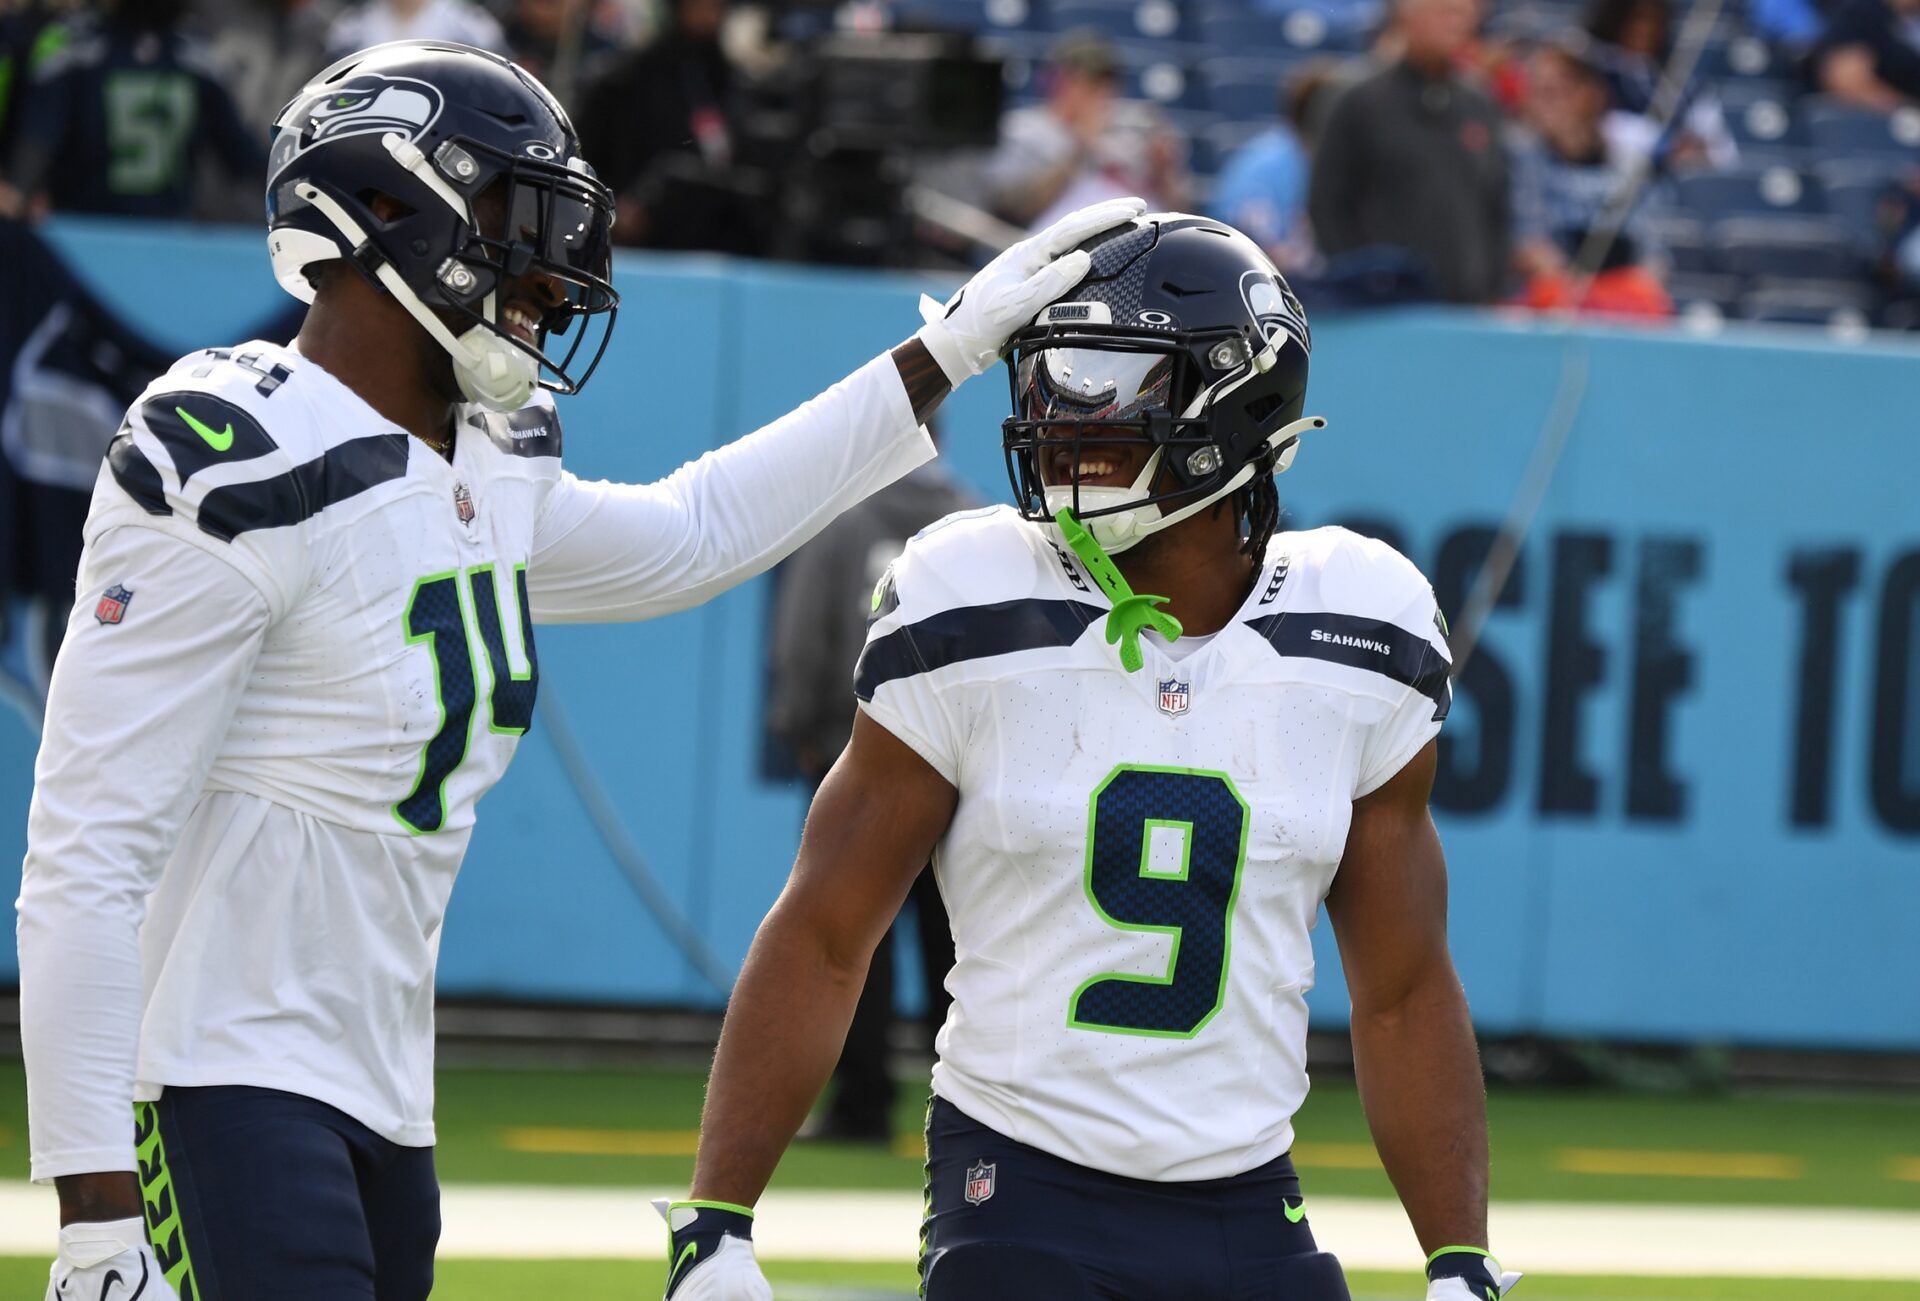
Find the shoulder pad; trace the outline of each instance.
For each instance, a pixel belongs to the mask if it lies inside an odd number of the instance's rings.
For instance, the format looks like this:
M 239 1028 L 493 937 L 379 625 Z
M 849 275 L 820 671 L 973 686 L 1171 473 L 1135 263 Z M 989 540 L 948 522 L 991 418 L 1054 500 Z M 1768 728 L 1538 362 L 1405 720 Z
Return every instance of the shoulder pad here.
M 1008 505 L 997 505 L 958 512 L 933 523 L 911 538 L 893 567 L 899 602 L 909 622 L 939 610 L 1027 599 L 1065 599 L 1077 595 L 1068 578 L 1080 574 L 1055 553 L 1041 528 L 1024 520 Z
M 1433 632 L 1434 597 L 1428 580 L 1412 562 L 1388 544 L 1341 527 L 1332 526 L 1277 536 L 1272 545 L 1286 551 L 1290 572 L 1307 590 L 1300 599 L 1323 611 L 1397 623 L 1424 636 Z
M 1040 527 L 1021 519 L 1012 508 L 1002 505 L 950 515 L 918 534 L 889 568 L 874 593 L 866 646 L 855 669 L 855 694 L 866 701 L 888 682 L 919 677 L 958 664 L 1020 651 L 1073 645 L 1104 609 L 1085 589 L 1075 591 L 1056 551 Z
M 108 451 L 107 466 L 115 481 L 148 515 L 180 515 L 210 535 L 227 542 L 246 532 L 296 525 L 334 504 L 405 473 L 411 439 L 383 425 L 362 437 L 331 438 L 317 428 L 307 404 L 289 397 L 274 398 L 295 380 L 300 359 L 274 346 L 262 344 L 190 354 L 152 384 L 131 409 Z

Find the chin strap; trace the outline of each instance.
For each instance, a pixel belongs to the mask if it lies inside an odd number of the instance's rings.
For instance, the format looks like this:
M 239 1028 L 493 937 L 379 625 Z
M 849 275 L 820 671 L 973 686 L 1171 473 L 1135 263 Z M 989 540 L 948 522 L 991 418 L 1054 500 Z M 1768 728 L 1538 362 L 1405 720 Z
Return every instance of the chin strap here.
M 1106 621 L 1106 641 L 1119 644 L 1122 667 L 1129 672 L 1138 671 L 1145 663 L 1139 644 L 1140 631 L 1149 626 L 1172 643 L 1182 635 L 1182 626 L 1177 618 L 1154 607 L 1166 603 L 1167 597 L 1136 594 L 1092 533 L 1064 507 L 1053 516 L 1063 538 L 1113 604 Z

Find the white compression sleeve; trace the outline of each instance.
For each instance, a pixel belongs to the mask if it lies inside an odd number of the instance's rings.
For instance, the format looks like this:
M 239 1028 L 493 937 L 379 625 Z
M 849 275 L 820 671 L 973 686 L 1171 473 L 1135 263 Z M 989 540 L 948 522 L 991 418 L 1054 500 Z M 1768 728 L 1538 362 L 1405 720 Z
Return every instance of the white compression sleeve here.
M 643 619 L 696 605 L 770 567 L 811 537 L 844 509 L 932 458 L 932 442 L 918 427 L 892 355 L 885 354 L 772 424 L 683 466 L 663 480 L 641 486 L 579 481 L 568 474 L 554 490 L 541 520 L 528 573 L 530 605 L 536 622 L 581 622 Z

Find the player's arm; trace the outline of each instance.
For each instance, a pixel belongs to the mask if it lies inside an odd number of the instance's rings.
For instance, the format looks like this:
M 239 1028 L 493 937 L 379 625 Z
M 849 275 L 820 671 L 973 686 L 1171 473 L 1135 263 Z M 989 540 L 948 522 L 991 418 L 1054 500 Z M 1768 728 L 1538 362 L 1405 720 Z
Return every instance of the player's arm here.
M 104 1295 L 115 1277 L 149 1279 L 154 1301 L 173 1298 L 146 1240 L 131 1111 L 142 1004 L 140 933 L 148 896 L 158 882 L 221 744 L 271 621 L 269 603 L 252 581 L 208 550 L 157 530 L 129 524 L 91 538 L 82 556 L 75 608 L 50 686 L 31 808 L 18 914 L 21 1032 L 27 1074 L 32 1178 L 57 1184 L 61 1229 L 47 1296 Z
M 1363 1108 L 1383 1164 L 1403 1203 L 1424 1253 L 1460 1246 L 1485 1253 L 1487 1236 L 1488 1149 L 1483 1080 L 1467 1003 L 1448 950 L 1446 872 L 1443 852 L 1427 806 L 1436 766 L 1436 746 L 1430 739 L 1392 778 L 1355 802 L 1345 852 L 1327 900 L 1349 988 L 1356 1072 Z
M 75 609 L 51 679 L 31 808 L 18 914 L 22 1031 L 27 1072 L 33 1179 L 58 1182 L 63 1223 L 139 1214 L 131 1109 L 142 992 L 138 931 L 147 903 L 218 751 L 270 621 L 267 602 L 249 580 L 207 551 L 146 527 L 119 527 L 91 541 L 82 559 Z M 108 588 L 128 593 L 114 623 L 100 620 L 100 600 Z
M 536 622 L 581 622 L 648 618 L 699 603 L 769 568 L 823 528 L 836 514 L 933 457 L 933 446 L 920 424 L 952 387 L 994 364 L 1010 336 L 1086 274 L 1089 257 L 1074 246 L 1140 213 L 1140 200 L 1117 200 L 1083 210 L 1007 250 L 980 272 L 948 304 L 922 303 L 928 319 L 915 336 L 783 418 L 648 485 L 586 484 L 567 475 L 549 496 L 538 523 L 529 578 L 530 603 Z
M 839 1057 L 874 949 L 950 821 L 958 798 L 956 790 L 918 754 L 862 710 L 857 716 L 851 741 L 822 783 L 809 812 L 798 858 L 788 882 L 757 932 L 728 1006 L 704 1105 L 691 1201 L 671 1208 L 674 1253 L 670 1261 L 669 1296 L 737 1299 L 765 1294 L 745 1241 L 752 1208 Z
M 838 1057 L 874 950 L 952 818 L 958 792 L 921 757 L 863 710 L 857 714 L 851 741 L 822 783 L 809 812 L 799 854 L 789 881 L 758 931 L 730 1000 L 705 1103 L 693 1188 L 694 1197 L 750 1205 L 759 1197 L 782 1153 L 829 1076 Z

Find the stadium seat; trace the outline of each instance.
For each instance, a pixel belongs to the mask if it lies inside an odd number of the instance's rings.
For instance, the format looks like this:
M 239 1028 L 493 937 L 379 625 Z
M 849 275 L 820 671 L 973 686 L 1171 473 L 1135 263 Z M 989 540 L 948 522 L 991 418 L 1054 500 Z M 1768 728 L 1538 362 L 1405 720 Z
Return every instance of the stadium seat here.
M 904 0 L 895 7 L 894 19 L 897 26 L 904 28 L 930 28 L 974 33 L 988 30 L 994 25 L 988 17 L 986 0 Z
M 1831 219 L 1807 217 L 1733 217 L 1715 223 L 1711 229 L 1723 267 L 1733 274 L 1791 279 L 1851 280 L 1863 271 L 1860 255 L 1854 248 L 1843 225 Z
M 1806 110 L 1808 130 L 1813 145 L 1822 158 L 1881 157 L 1912 164 L 1920 157 L 1920 109 L 1908 107 L 1889 115 L 1878 114 L 1837 104 L 1829 100 L 1814 100 Z
M 1819 184 L 1791 168 L 1780 165 L 1683 175 L 1675 180 L 1675 194 L 1679 208 L 1709 221 L 1733 216 L 1780 214 L 1817 214 L 1823 211 L 1823 195 Z
M 1878 250 L 1891 232 L 1887 230 L 1881 214 L 1898 171 L 1883 160 L 1863 160 L 1851 159 L 1820 166 L 1817 173 L 1828 212 L 1845 225 L 1858 246 L 1869 253 Z M 1893 220 L 1898 221 L 1900 204 L 1896 198 Z
M 1760 152 L 1772 154 L 1805 149 L 1810 142 L 1805 119 L 1797 110 L 1793 99 L 1766 87 L 1747 88 L 1736 84 L 1724 88 L 1719 97 L 1728 129 L 1745 154 Z
M 1677 274 L 1667 278 L 1666 287 L 1678 315 L 1697 315 L 1704 309 L 1721 316 L 1732 314 L 1746 284 L 1740 277 L 1727 275 Z
M 1179 49 L 1165 49 L 1149 45 L 1116 46 L 1123 65 L 1122 93 L 1125 97 L 1149 101 L 1168 109 L 1207 110 L 1210 105 L 1205 89 L 1191 67 L 1178 57 Z
M 1268 129 L 1268 123 L 1241 121 L 1219 121 L 1192 137 L 1193 149 L 1189 165 L 1196 174 L 1210 177 L 1216 175 L 1230 156 L 1249 139 Z
M 1057 31 L 1091 27 L 1116 41 L 1150 41 L 1177 40 L 1181 38 L 1181 11 L 1172 0 L 1048 0 L 1044 4 L 1048 26 Z
M 1210 52 L 1223 56 L 1266 54 L 1300 57 L 1301 48 L 1288 39 L 1283 22 L 1275 17 L 1254 13 L 1240 8 L 1203 10 L 1198 16 L 1196 24 L 1201 41 Z
M 1379 5 L 1372 3 L 1345 3 L 1340 0 L 1290 0 L 1286 5 L 1264 8 L 1210 3 L 1200 9 L 1196 24 L 1207 46 L 1224 57 L 1242 52 L 1275 51 L 1302 54 L 1363 52 L 1379 20 Z
M 1668 264 L 1676 274 L 1688 275 L 1717 272 L 1719 263 L 1707 241 L 1705 224 L 1696 218 L 1680 215 L 1649 215 L 1641 218 L 1636 227 L 1643 232 L 1654 249 L 1664 254 Z
M 1864 328 L 1870 323 L 1873 304 L 1872 294 L 1859 284 L 1844 282 L 1804 282 L 1781 285 L 1770 283 L 1758 285 L 1738 299 L 1735 314 L 1745 320 L 1781 323 L 1820 325 L 1843 330 Z
M 1702 55 L 1698 71 L 1706 80 L 1717 83 L 1760 83 L 1772 86 L 1783 86 L 1792 83 L 1796 73 L 1790 61 L 1777 53 L 1762 38 L 1741 32 L 1727 39 L 1709 42 Z
M 1279 114 L 1279 92 L 1290 65 L 1272 60 L 1240 58 L 1215 58 L 1201 64 L 1198 71 L 1207 106 L 1223 118 L 1236 122 L 1266 124 L 1276 120 Z

